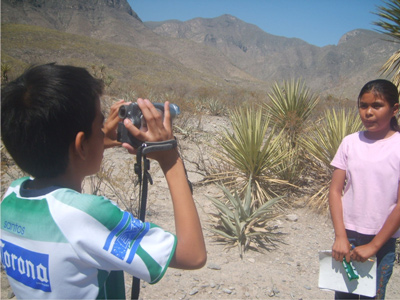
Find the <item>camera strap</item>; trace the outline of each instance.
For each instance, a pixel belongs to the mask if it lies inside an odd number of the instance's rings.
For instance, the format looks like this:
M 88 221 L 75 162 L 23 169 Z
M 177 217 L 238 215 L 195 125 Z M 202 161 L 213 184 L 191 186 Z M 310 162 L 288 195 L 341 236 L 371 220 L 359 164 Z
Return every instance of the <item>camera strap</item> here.
M 146 154 L 159 151 L 166 151 L 174 148 L 177 146 L 177 142 L 174 138 L 173 140 L 169 140 L 160 142 L 145 142 L 138 148 L 136 156 L 137 160 L 134 168 L 137 175 L 140 186 L 140 191 L 139 196 L 140 200 L 138 214 L 139 218 L 143 223 L 145 220 L 146 207 L 147 201 L 148 183 L 153 184 L 153 181 L 149 172 L 150 168 L 150 161 L 146 158 Z M 141 164 L 143 159 L 143 165 Z
M 140 200 L 137 214 L 139 218 L 142 222 L 145 222 L 146 207 L 147 203 L 148 187 L 148 183 L 153 184 L 153 181 L 149 172 L 150 168 L 150 160 L 146 158 L 146 154 L 158 151 L 166 151 L 177 147 L 177 141 L 174 139 L 160 142 L 145 142 L 137 149 L 136 160 L 135 167 L 134 165 L 135 173 L 137 174 L 140 187 L 139 198 Z M 139 299 L 140 287 L 140 278 L 133 277 L 132 285 L 131 298 L 136 300 Z

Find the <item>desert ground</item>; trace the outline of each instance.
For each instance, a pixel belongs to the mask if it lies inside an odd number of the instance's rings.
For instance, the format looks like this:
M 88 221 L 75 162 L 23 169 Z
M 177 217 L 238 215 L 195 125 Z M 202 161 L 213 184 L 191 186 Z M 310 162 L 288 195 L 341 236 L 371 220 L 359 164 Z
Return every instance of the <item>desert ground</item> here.
M 178 133 L 177 135 L 190 179 L 194 186 L 194 196 L 203 227 L 208 256 L 207 263 L 202 269 L 191 271 L 168 269 L 162 280 L 153 286 L 141 281 L 140 299 L 298 299 L 333 299 L 333 292 L 319 289 L 318 284 L 319 271 L 318 250 L 330 250 L 334 235 L 330 217 L 313 212 L 307 205 L 308 196 L 300 196 L 295 199 L 289 199 L 292 205 L 281 211 L 281 216 L 274 221 L 279 232 L 283 233 L 281 242 L 276 249 L 269 251 L 246 251 L 242 260 L 236 247 L 229 247 L 225 244 L 216 241 L 215 237 L 210 230 L 212 222 L 208 215 L 216 210 L 208 197 L 219 197 L 223 193 L 215 184 L 204 184 L 202 175 L 197 172 L 195 163 L 197 157 L 210 155 L 204 144 L 193 138 L 188 138 Z M 156 163 L 152 163 L 150 172 L 155 183 L 149 187 L 148 205 L 146 221 L 152 222 L 174 233 L 174 225 L 172 207 L 166 182 Z M 226 117 L 203 117 L 193 136 L 201 138 L 214 135 L 228 124 Z M 106 150 L 105 160 L 114 161 L 115 171 L 129 182 L 129 177 L 124 167 L 135 158 L 128 155 L 123 148 Z M 386 299 L 391 300 L 400 299 L 400 264 L 396 263 L 393 274 L 387 289 Z M 9 299 L 14 296 L 2 271 L 1 299 Z M 132 277 L 126 273 L 126 288 L 127 298 L 130 297 Z

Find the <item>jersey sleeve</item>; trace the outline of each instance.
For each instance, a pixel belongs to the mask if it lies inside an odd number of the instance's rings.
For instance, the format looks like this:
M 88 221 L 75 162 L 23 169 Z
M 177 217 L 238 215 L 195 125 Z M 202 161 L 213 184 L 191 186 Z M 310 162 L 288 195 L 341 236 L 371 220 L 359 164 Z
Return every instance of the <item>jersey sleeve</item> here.
M 156 283 L 161 279 L 167 269 L 176 247 L 176 236 L 151 223 L 139 221 L 130 213 L 122 210 L 109 200 L 103 197 L 88 195 L 83 195 L 70 190 L 61 189 L 56 192 L 55 199 L 49 207 L 56 222 L 76 253 L 82 261 L 94 267 L 108 271 L 115 270 L 122 270 L 149 283 Z

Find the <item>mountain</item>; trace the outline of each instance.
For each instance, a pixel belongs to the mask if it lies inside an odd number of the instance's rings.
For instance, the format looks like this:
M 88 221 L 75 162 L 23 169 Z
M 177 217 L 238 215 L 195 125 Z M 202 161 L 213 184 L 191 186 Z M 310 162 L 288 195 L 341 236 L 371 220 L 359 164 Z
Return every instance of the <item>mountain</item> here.
M 96 38 L 109 40 L 112 39 L 119 43 L 129 38 L 131 30 L 139 31 L 144 27 L 140 19 L 125 0 L 106 0 L 102 1 L 94 0 L 85 0 L 87 1 L 75 0 L 62 1 L 56 0 L 1 0 L 2 9 L 1 13 L 2 19 L 2 23 L 8 23 L 29 24 L 62 31 L 69 33 L 84 35 Z M 114 26 L 114 22 L 126 25 L 130 30 L 120 31 L 122 26 Z M 118 39 L 120 34 L 122 34 L 122 38 Z
M 163 22 L 148 22 L 144 24 L 161 36 L 187 39 L 217 49 L 225 55 L 236 66 L 259 79 L 268 82 L 292 78 L 303 78 L 309 86 L 318 91 L 330 92 L 335 95 L 342 94 L 350 94 L 352 90 L 357 91 L 367 80 L 378 78 L 380 68 L 396 49 L 396 44 L 383 40 L 384 35 L 368 30 L 357 29 L 345 34 L 340 40 L 337 46 L 332 45 L 321 48 L 307 43 L 297 38 L 287 38 L 269 34 L 254 25 L 246 23 L 230 15 L 224 15 L 213 19 L 206 19 L 198 18 L 183 22 L 174 20 Z
M 227 85 L 244 87 L 257 86 L 261 90 L 276 81 L 302 78 L 310 88 L 317 92 L 354 100 L 360 88 L 366 81 L 379 77 L 379 69 L 396 49 L 394 43 L 384 41 L 381 33 L 365 30 L 354 30 L 344 35 L 337 45 L 322 47 L 311 45 L 299 39 L 282 37 L 269 34 L 254 25 L 246 23 L 233 16 L 225 15 L 211 19 L 198 18 L 183 22 L 172 20 L 161 22 L 143 22 L 125 0 L 1 0 L 1 14 L 2 24 L 22 24 L 33 25 L 74 35 L 84 36 L 128 49 L 146 56 L 147 71 L 151 67 L 157 68 L 168 67 L 165 73 L 184 73 L 192 82 L 201 81 L 218 87 Z M 2 31 L 2 53 L 15 58 L 16 53 L 3 46 L 3 39 L 10 37 Z M 24 61 L 40 56 L 33 47 L 29 52 L 35 53 L 30 57 L 24 53 Z M 111 66 L 117 64 L 103 55 L 101 59 Z M 131 69 L 137 70 L 138 61 L 132 59 Z M 156 56 L 159 64 L 155 67 L 152 54 Z M 62 46 L 57 54 L 63 57 Z M 91 55 L 86 54 L 88 60 Z M 73 38 L 69 36 L 68 41 Z
M 153 52 L 202 73 L 223 77 L 229 73 L 231 78 L 236 76 L 242 79 L 252 79 L 252 77 L 231 64 L 220 52 L 205 46 L 200 46 L 187 40 L 166 38 L 161 37 L 143 25 L 140 19 L 130 7 L 126 0 L 70 0 L 66 1 L 50 0 L 2 0 L 2 9 L 1 13 L 2 23 L 30 24 L 74 34 L 83 35 L 116 44 L 140 49 Z

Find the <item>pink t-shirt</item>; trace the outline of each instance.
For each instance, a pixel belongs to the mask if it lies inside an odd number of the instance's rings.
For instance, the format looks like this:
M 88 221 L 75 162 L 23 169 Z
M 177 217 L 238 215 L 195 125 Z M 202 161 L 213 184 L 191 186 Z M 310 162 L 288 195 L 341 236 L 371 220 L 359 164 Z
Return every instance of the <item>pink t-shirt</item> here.
M 345 137 L 342 142 L 331 164 L 332 166 L 346 171 L 346 179 L 347 181 L 342 199 L 344 219 L 344 224 L 346 229 L 369 235 L 376 235 L 379 231 L 387 218 L 396 205 L 398 200 L 398 188 L 400 180 L 400 134 L 398 131 L 390 137 L 386 139 L 376 141 L 367 139 L 363 132 L 356 132 Z M 400 237 L 400 228 L 392 237 Z

